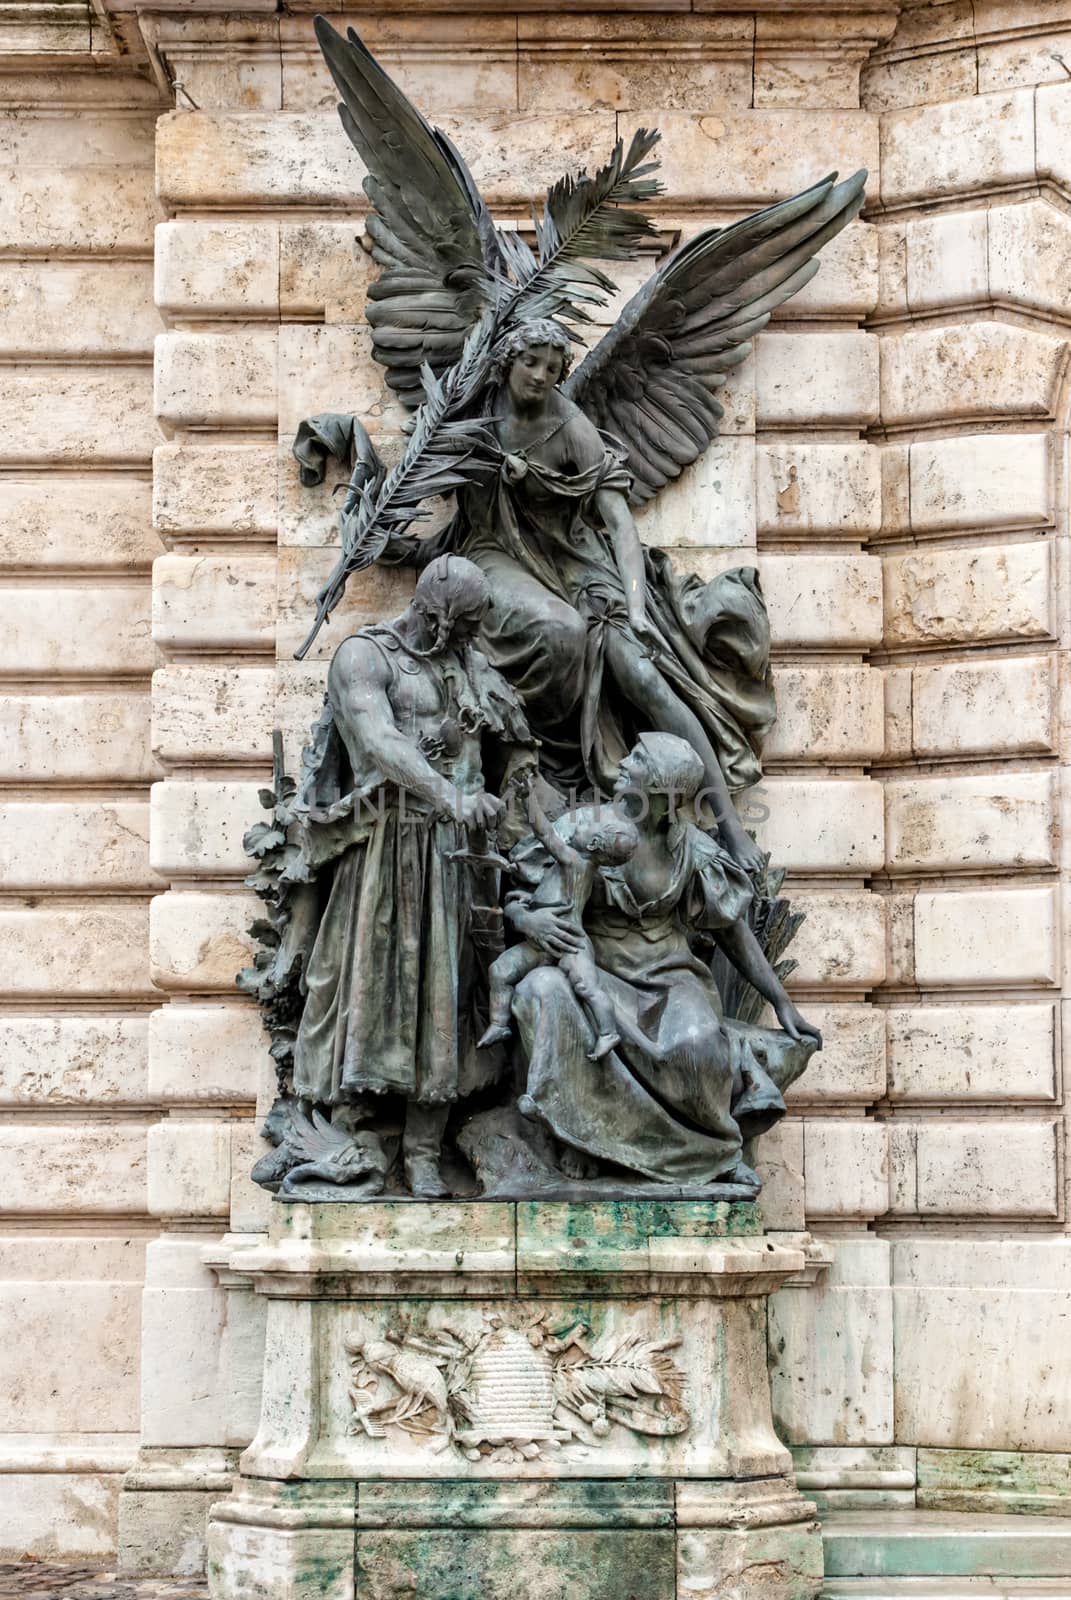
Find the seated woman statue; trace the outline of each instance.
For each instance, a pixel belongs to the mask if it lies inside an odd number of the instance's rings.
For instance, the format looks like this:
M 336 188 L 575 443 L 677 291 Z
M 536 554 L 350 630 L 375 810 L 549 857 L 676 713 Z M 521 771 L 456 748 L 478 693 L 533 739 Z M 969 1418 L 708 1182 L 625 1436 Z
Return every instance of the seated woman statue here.
M 785 1110 L 780 1091 L 801 1074 L 822 1041 L 819 1031 L 803 1019 L 771 968 L 746 922 L 752 892 L 748 877 L 721 847 L 686 816 L 705 778 L 704 764 L 688 742 L 667 733 L 644 733 L 622 764 L 615 786 L 616 803 L 632 818 L 639 833 L 639 847 L 619 866 L 599 871 L 583 925 L 622 1040 L 603 1059 L 591 1059 L 591 1025 L 565 974 L 554 964 L 535 968 L 517 986 L 512 1010 L 529 1069 L 523 1112 L 538 1120 L 572 1151 L 656 1181 L 698 1188 L 719 1180 L 757 1185 L 757 1176 L 742 1162 L 742 1135 L 733 1107 L 746 1124 L 767 1125 Z M 768 1029 L 725 1019 L 710 968 L 696 951 L 715 943 L 772 1006 L 781 1028 Z M 581 945 L 581 935 L 564 915 L 521 892 L 507 897 L 506 914 L 519 935 L 556 957 Z
M 449 547 L 476 563 L 490 580 L 495 602 L 481 633 L 482 650 L 518 692 L 541 747 L 540 768 L 561 786 L 580 783 L 609 793 L 619 763 L 639 730 L 652 727 L 685 739 L 698 754 L 722 843 L 736 861 L 752 872 L 761 870 L 762 856 L 736 814 L 730 797 L 759 781 L 761 742 L 775 718 L 766 611 L 754 568 L 733 569 L 710 582 L 675 573 L 664 552 L 642 546 L 629 505 L 630 479 L 622 446 L 606 438 L 558 386 L 569 370 L 570 342 L 562 325 L 542 318 L 521 324 L 502 340 L 496 352 L 490 423 L 500 450 L 497 478 L 459 491 L 457 517 L 437 540 L 398 539 L 387 559 L 423 561 Z

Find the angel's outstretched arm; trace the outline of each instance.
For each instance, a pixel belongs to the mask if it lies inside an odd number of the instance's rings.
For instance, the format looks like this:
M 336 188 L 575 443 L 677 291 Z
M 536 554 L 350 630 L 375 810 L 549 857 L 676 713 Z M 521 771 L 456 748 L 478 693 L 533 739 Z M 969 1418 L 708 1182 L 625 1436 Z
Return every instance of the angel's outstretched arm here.
M 596 507 L 612 542 L 617 567 L 625 592 L 629 621 L 635 632 L 643 639 L 647 636 L 645 571 L 641 541 L 625 495 L 619 490 L 603 489 L 596 496 Z

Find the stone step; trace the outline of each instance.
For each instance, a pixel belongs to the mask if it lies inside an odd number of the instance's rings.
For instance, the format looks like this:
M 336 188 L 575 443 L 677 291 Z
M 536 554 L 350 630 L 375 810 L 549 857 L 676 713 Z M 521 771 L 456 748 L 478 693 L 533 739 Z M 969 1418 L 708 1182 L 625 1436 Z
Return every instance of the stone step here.
M 1043 1580 L 1020 1579 L 941 1577 L 928 1577 L 871 1579 L 828 1579 L 819 1600 L 1071 1600 L 1071 1580 L 1062 1578 Z
M 977 1580 L 983 1585 L 972 1592 L 998 1597 L 1010 1592 L 1007 1585 L 984 1580 L 1017 1579 L 1066 1580 L 1063 1586 L 1071 1600 L 1071 1519 L 889 1510 L 879 1513 L 864 1511 L 828 1513 L 823 1525 L 827 1579 L 908 1579 Z M 865 1583 L 853 1589 L 828 1588 L 829 1594 L 857 1594 L 861 1600 L 884 1593 L 880 1587 Z M 957 1583 L 950 1589 L 932 1591 L 945 1596 L 971 1595 L 972 1587 Z M 933 1585 L 914 1591 L 897 1586 L 888 1593 L 928 1595 Z M 1044 1584 L 1039 1592 L 1051 1595 L 1062 1593 L 1059 1583 L 1055 1590 Z

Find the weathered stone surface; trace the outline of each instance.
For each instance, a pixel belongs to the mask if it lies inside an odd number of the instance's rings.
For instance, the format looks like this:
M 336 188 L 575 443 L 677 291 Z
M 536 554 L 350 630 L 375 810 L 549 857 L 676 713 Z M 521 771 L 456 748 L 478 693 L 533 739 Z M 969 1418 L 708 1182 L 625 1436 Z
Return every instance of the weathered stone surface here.
M 794 1118 L 784 1118 L 763 1136 L 755 1164 L 762 1181 L 759 1203 L 764 1229 L 801 1230 L 805 1228 L 804 1188 L 804 1154 L 802 1122 Z
M 0 888 L 7 892 L 46 890 L 132 890 L 152 888 L 156 880 L 148 865 L 148 808 L 144 803 L 127 801 L 106 802 L 15 801 L 0 804 L 0 830 L 5 842 L 0 871 Z
M 845 555 L 769 555 L 761 556 L 759 566 L 771 621 L 771 630 L 775 648 L 841 647 L 861 649 L 881 638 L 882 577 L 881 564 L 876 557 Z
M 204 1235 L 162 1235 L 147 1247 L 145 1291 L 143 1298 L 141 1441 L 143 1447 L 197 1445 L 218 1438 L 226 1409 L 226 1377 L 219 1357 L 226 1320 L 226 1297 L 202 1262 Z
M 996 548 L 918 552 L 888 557 L 884 563 L 886 639 L 895 644 L 937 644 L 1046 637 L 1051 631 L 1051 599 L 1050 548 L 1046 542 L 1036 541 Z
M 761 846 L 789 871 L 858 874 L 877 869 L 884 859 L 884 836 L 881 786 L 872 780 L 766 778 L 762 786 L 762 801 L 769 809 L 769 817 L 757 826 L 756 835 Z M 753 805 L 759 798 L 754 789 L 749 797 Z
M 9 909 L 0 910 L 0 932 L 5 954 L 0 993 L 12 998 L 53 997 L 88 998 L 155 997 L 148 969 L 148 914 L 145 902 L 100 902 L 79 908 Z
M 148 1022 L 148 1082 L 150 1094 L 164 1103 L 188 1104 L 205 1102 L 246 1103 L 255 1102 L 267 1055 L 268 1039 L 256 1010 L 251 1005 L 165 1005 L 152 1013 Z
M 57 1575 L 53 1562 L 92 1559 L 95 1572 L 113 1555 L 122 1477 L 120 1469 L 108 1472 L 4 1472 L 3 1477 L 5 1523 L 12 1531 L 4 1553 L 19 1563 L 15 1570 L 15 1588 L 7 1591 L 20 1597 L 33 1595 L 29 1586 L 42 1577 L 43 1562 L 51 1568 L 44 1582 L 66 1581 L 70 1568 L 62 1568 Z M 73 1574 L 80 1583 L 89 1579 L 83 1566 Z M 102 1582 L 97 1592 L 101 1600 L 107 1600 L 107 1587 Z M 6 1584 L 6 1576 L 0 1576 L 0 1585 Z
M 153 718 L 152 749 L 161 761 L 174 765 L 192 762 L 262 762 L 270 760 L 275 696 L 274 673 L 266 668 L 173 665 L 158 671 L 153 678 Z
M 229 223 L 174 221 L 159 225 L 155 238 L 155 295 L 157 306 L 175 316 L 245 318 L 278 315 L 280 303 L 279 225 L 272 223 Z
M 145 1127 L 127 1122 L 40 1123 L 33 1125 L 22 1119 L 0 1128 L 0 1180 L 3 1184 L 6 1210 L 13 1215 L 34 1214 L 139 1215 L 145 1212 L 146 1192 Z
M 234 993 L 236 972 L 251 962 L 256 947 L 248 932 L 249 923 L 260 913 L 260 904 L 251 893 L 202 892 L 184 891 L 157 896 L 152 902 L 149 947 L 153 983 L 161 990 Z
M 194 783 L 165 781 L 153 785 L 151 793 L 152 830 L 151 857 L 154 869 L 164 877 L 245 877 L 254 865 L 241 846 L 244 832 L 264 816 L 256 783 L 204 781 Z
M 69 467 L 93 465 L 147 466 L 159 437 L 153 414 L 151 374 L 147 366 L 120 366 L 101 368 L 49 364 L 49 383 L 42 386 L 40 369 L 33 365 L 0 367 L 0 409 L 6 420 L 0 447 L 0 464 L 7 466 L 59 464 Z
M 668 485 L 636 518 L 641 537 L 648 544 L 662 547 L 676 545 L 754 547 L 756 523 L 755 492 L 756 451 L 753 437 L 736 437 L 717 440 L 694 464 L 684 469 L 679 479 Z
M 66 494 L 63 518 L 56 518 L 55 475 L 45 468 L 38 474 L 27 473 L 0 479 L 0 568 L 118 569 L 128 572 L 147 570 L 162 547 L 151 526 L 149 481 L 131 473 L 113 474 L 96 471 L 87 476 L 65 475 Z
M 912 672 L 910 668 L 885 668 L 882 674 L 884 685 L 885 727 L 885 753 L 887 757 L 909 759 L 913 753 L 912 736 Z
M 922 1449 L 917 1452 L 918 1489 L 916 1502 L 923 1508 L 956 1512 L 1023 1515 L 1066 1516 L 1071 1508 L 1071 1457 L 1065 1453 L 939 1450 Z
M 281 313 L 287 317 L 303 316 L 322 317 L 325 323 L 353 323 L 363 320 L 368 289 L 379 270 L 362 244 L 363 224 L 359 221 L 336 222 L 314 221 L 281 225 L 279 234 L 280 262 L 279 300 Z
M 790 988 L 868 989 L 882 982 L 885 976 L 885 913 L 881 897 L 864 892 L 844 891 L 833 895 L 814 892 L 792 893 L 793 908 L 806 914 L 805 923 L 793 941 L 792 954 L 799 967 L 788 981 Z
M 0 696 L 0 777 L 27 783 L 113 782 L 146 783 L 156 774 L 149 746 L 150 696 L 127 690 L 120 692 L 61 695 L 15 694 Z
M 622 57 L 600 52 L 575 59 L 558 59 L 549 54 L 523 55 L 519 63 L 517 90 L 521 110 L 530 113 L 546 110 L 567 111 L 579 104 L 628 113 L 638 107 L 653 105 L 673 111 L 688 111 L 701 104 L 737 109 L 750 106 L 752 95 L 752 66 L 747 56 L 702 60 L 667 60 L 645 54 Z
M 983 777 L 917 778 L 890 782 L 885 785 L 888 866 L 891 871 L 975 870 L 1002 867 L 1037 869 L 1056 865 L 1055 784 L 1051 773 L 999 773 Z
M 153 302 L 151 275 L 146 263 L 4 262 L 0 262 L 0 355 L 5 359 L 71 358 L 108 360 L 151 357 L 154 337 L 164 326 Z M 122 306 L 122 316 L 115 316 L 116 306 Z
M 881 493 L 881 452 L 864 443 L 834 444 L 786 444 L 760 443 L 757 453 L 757 524 L 760 532 L 790 539 L 803 533 L 862 540 L 882 528 Z M 840 377 L 839 363 L 834 369 Z
M 1060 315 L 1071 258 L 1071 223 L 1065 213 L 1046 200 L 1036 200 L 1024 204 L 992 208 L 985 213 L 988 227 L 988 269 L 989 291 L 993 299 L 1051 314 Z
M 0 674 L 25 676 L 106 676 L 151 673 L 155 657 L 151 634 L 148 586 L 113 585 L 97 587 L 21 586 L 0 590 Z
M 151 1215 L 164 1217 L 227 1216 L 230 1196 L 230 1124 L 201 1119 L 184 1123 L 173 1115 L 148 1130 L 148 1210 Z
M 387 386 L 383 372 L 371 357 L 371 330 L 365 325 L 315 326 L 285 324 L 279 329 L 278 400 L 278 427 L 287 452 L 300 421 L 319 412 L 356 413 L 371 434 L 395 435 L 408 414 Z M 291 457 L 287 464 L 291 479 L 298 481 L 298 465 Z M 332 463 L 328 471 L 344 479 L 345 471 Z
M 63 160 L 55 166 L 8 166 L 0 190 L 0 234 L 11 251 L 24 255 L 128 253 L 147 256 L 151 253 L 154 226 L 161 214 L 154 190 L 151 168 L 78 167 Z
M 164 534 L 187 536 L 201 533 L 272 535 L 276 529 L 275 452 L 270 446 L 198 444 L 159 445 L 153 456 L 153 523 Z
M 153 636 L 158 644 L 171 650 L 224 650 L 267 651 L 275 648 L 274 614 L 277 564 L 271 555 L 193 556 L 175 554 L 160 557 L 154 566 L 152 598 Z
M 1035 126 L 1033 93 L 1028 89 L 1009 93 L 993 94 L 892 112 L 881 120 L 881 194 L 886 206 L 1031 182 L 1035 175 Z
M 962 528 L 1042 527 L 1052 519 L 1048 438 L 1043 434 L 1019 434 L 976 435 L 915 443 L 910 446 L 911 528 L 917 532 L 942 532 Z
M 224 333 L 166 333 L 156 341 L 154 399 L 156 415 L 169 427 L 236 429 L 274 426 L 276 414 L 276 334 L 275 329 Z
M 149 1019 L 143 1016 L 96 1013 L 88 1015 L 41 1016 L 13 1014 L 0 1018 L 0 1105 L 64 1107 L 100 1104 L 137 1105 L 151 1098 L 146 1081 Z
M 354 576 L 347 585 L 345 596 L 332 614 L 309 653 L 306 664 L 330 658 L 342 639 L 366 624 L 396 616 L 405 608 L 413 589 L 414 575 L 406 569 L 373 566 Z M 316 597 L 337 561 L 339 552 L 332 548 L 291 548 L 280 549 L 278 569 L 278 604 L 275 639 L 275 647 L 281 662 L 288 662 L 307 634 L 315 612 Z
M 1071 1306 L 1071 1251 L 1065 1238 L 973 1239 L 959 1235 L 949 1238 L 902 1239 L 893 1243 L 893 1269 L 897 1375 L 896 1404 L 897 1437 L 906 1444 L 975 1449 L 1061 1450 L 1066 1443 L 1065 1415 L 1069 1399 L 1066 1364 L 1055 1358 Z
M 803 667 L 780 665 L 774 671 L 778 719 L 763 748 L 764 763 L 788 760 L 846 762 L 866 762 L 884 753 L 883 686 L 881 673 L 869 667 Z
M 882 1099 L 885 1093 L 886 1071 L 885 1011 L 877 1007 L 852 1004 L 822 1004 L 808 999 L 805 1009 L 808 1020 L 818 1026 L 823 1035 L 823 1050 L 810 1061 L 804 1075 L 788 1091 L 789 1104 L 818 1102 L 834 1104 Z
M 807 1117 L 804 1122 L 805 1195 L 807 1218 L 867 1219 L 885 1214 L 889 1205 L 888 1141 L 885 1125 L 856 1118 L 821 1118 Z
M 815 426 L 860 428 L 877 419 L 879 412 L 879 341 L 876 335 L 859 331 L 812 332 L 802 334 L 767 331 L 757 339 L 757 415 L 760 426 L 789 428 Z
M 989 1119 L 962 1123 L 943 1118 L 940 1122 L 896 1123 L 895 1128 L 901 1150 L 900 1190 L 893 1208 L 894 1213 L 962 1217 L 1055 1217 L 1059 1209 L 1055 1123 L 1020 1118 L 1015 1121 Z
M 881 415 L 888 426 L 915 426 L 924 422 L 1041 417 L 1051 416 L 1057 402 L 1057 390 L 1066 361 L 1067 342 L 1023 327 L 989 321 L 902 332 L 881 342 Z
M 1059 981 L 1056 896 L 1051 888 L 1022 888 L 917 895 L 915 906 L 915 959 L 918 984 L 927 987 L 949 987 L 983 985 L 1053 985 Z
M 912 312 L 945 310 L 954 305 L 985 303 L 989 297 L 987 210 L 971 210 L 909 221 L 905 228 L 907 304 Z
M 1047 1004 L 893 1007 L 887 1011 L 889 1098 L 914 1102 L 943 1101 L 1050 1101 L 1055 1097 L 1054 1008 Z

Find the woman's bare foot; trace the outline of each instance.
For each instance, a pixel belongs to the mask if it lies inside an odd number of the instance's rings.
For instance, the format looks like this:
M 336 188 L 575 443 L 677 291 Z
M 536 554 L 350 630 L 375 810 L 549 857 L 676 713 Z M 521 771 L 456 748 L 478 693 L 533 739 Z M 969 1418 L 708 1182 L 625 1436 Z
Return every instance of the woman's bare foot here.
M 613 1033 L 604 1033 L 597 1036 L 594 1046 L 588 1054 L 588 1059 L 594 1061 L 601 1060 L 611 1052 L 620 1042 L 620 1035 L 614 1031 Z
M 509 1038 L 510 1034 L 509 1025 L 492 1023 L 485 1031 L 477 1043 L 477 1048 L 485 1048 Z

